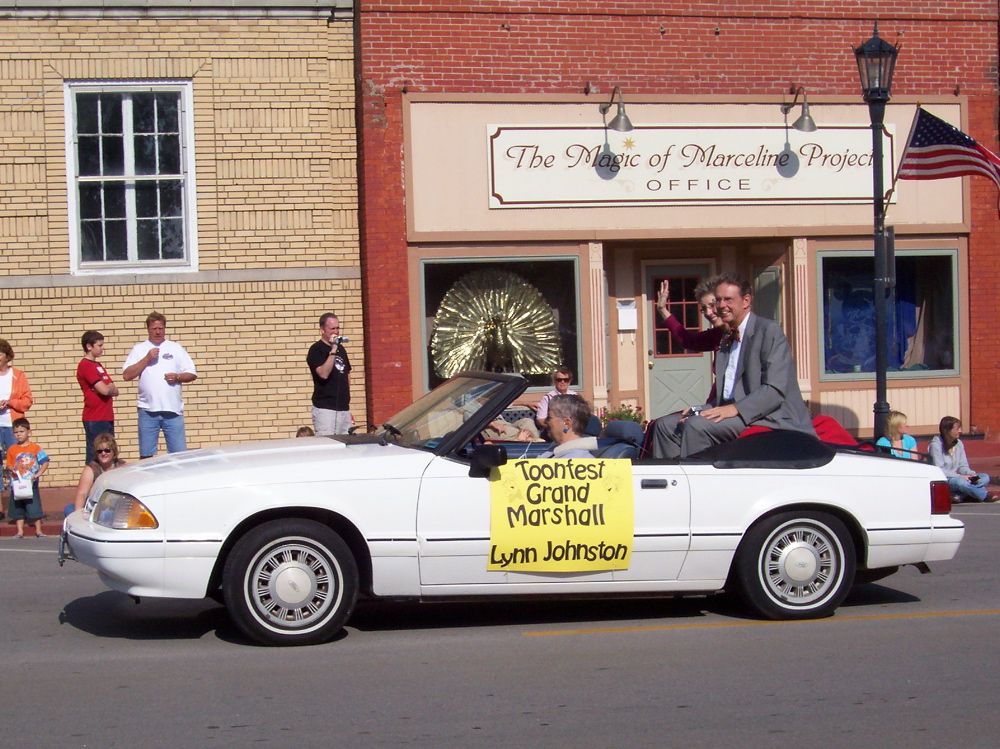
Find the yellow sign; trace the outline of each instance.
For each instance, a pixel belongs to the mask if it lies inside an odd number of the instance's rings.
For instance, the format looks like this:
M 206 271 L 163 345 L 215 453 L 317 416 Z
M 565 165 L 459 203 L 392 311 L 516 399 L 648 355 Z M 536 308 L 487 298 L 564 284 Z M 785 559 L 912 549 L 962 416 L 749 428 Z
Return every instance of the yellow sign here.
M 505 464 L 491 480 L 491 542 L 488 571 L 536 571 L 563 572 L 628 569 L 634 532 L 634 509 L 631 461 L 623 459 L 526 459 Z

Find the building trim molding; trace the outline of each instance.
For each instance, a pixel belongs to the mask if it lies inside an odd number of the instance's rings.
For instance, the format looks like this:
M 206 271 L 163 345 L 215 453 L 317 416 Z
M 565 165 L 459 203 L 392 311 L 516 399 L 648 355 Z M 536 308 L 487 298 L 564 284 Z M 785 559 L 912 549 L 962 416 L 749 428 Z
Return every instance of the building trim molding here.
M 125 273 L 77 276 L 69 275 L 29 275 L 0 277 L 0 289 L 88 287 L 177 284 L 202 284 L 334 280 L 361 280 L 361 270 L 359 265 L 316 268 L 288 268 L 185 272 L 181 273 L 152 274 Z
M 218 0 L 97 0 L 14 0 L 14 2 L 0 5 L 0 17 L 51 18 L 194 18 L 269 17 L 292 18 L 324 18 L 331 22 L 348 21 L 353 18 L 352 0 L 242 0 L 238 3 Z

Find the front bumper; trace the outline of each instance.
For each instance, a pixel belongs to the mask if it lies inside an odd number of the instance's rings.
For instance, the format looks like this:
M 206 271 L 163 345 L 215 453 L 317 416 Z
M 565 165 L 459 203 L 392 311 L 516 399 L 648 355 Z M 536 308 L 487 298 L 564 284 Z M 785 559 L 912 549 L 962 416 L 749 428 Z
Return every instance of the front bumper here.
M 209 580 L 222 545 L 221 541 L 205 540 L 168 539 L 161 530 L 126 531 L 111 529 L 93 524 L 84 512 L 75 512 L 66 518 L 60 535 L 59 564 L 67 560 L 75 561 L 95 569 L 108 588 L 134 596 L 197 599 L 206 597 Z

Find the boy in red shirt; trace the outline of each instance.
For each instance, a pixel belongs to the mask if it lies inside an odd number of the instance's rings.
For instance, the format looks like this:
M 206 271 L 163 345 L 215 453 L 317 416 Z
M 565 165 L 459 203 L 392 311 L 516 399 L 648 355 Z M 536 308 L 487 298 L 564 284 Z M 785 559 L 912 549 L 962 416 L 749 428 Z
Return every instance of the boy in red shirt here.
M 94 438 L 103 433 L 114 434 L 113 398 L 117 396 L 119 392 L 107 371 L 97 360 L 104 353 L 104 337 L 99 331 L 87 330 L 80 339 L 85 355 L 79 362 L 76 375 L 84 396 L 84 405 L 82 415 L 86 444 L 85 464 L 89 464 L 94 460 L 93 449 Z

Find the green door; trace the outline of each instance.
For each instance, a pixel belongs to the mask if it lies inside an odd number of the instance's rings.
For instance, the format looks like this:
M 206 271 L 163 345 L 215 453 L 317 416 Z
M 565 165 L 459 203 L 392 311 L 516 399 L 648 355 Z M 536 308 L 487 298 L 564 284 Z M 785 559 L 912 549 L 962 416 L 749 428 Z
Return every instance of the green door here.
M 650 419 L 707 401 L 712 382 L 712 352 L 689 352 L 683 349 L 666 328 L 655 308 L 660 283 L 665 279 L 669 280 L 670 294 L 669 310 L 688 328 L 701 331 L 706 325 L 698 310 L 698 301 L 694 296 L 694 287 L 710 273 L 709 265 L 667 265 L 647 266 L 645 274 L 647 305 L 645 312 L 645 323 L 647 331 L 647 364 L 649 376 Z

